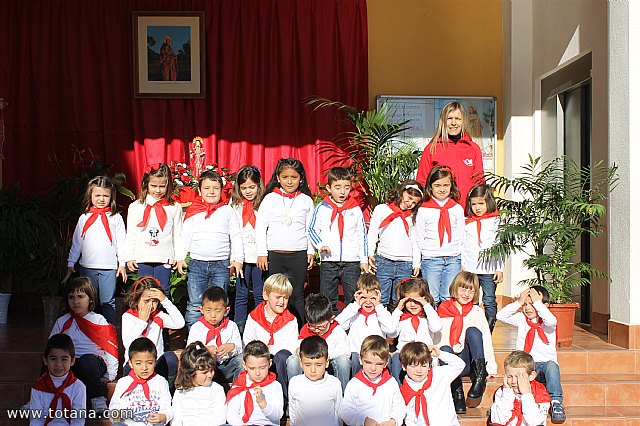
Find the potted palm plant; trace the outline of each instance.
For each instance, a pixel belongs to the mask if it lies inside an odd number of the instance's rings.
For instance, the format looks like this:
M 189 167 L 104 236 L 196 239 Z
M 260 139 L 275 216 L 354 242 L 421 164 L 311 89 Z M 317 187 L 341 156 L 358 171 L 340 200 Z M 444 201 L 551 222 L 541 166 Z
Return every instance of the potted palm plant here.
M 498 243 L 482 253 L 482 258 L 487 261 L 504 260 L 513 253 L 524 253 L 526 257 L 522 264 L 534 272 L 534 276 L 520 283 L 528 285 L 540 285 L 548 290 L 554 313 L 558 319 L 558 343 L 561 347 L 570 345 L 573 337 L 574 310 L 579 306 L 571 301 L 576 287 L 590 284 L 592 278 L 608 279 L 607 274 L 592 265 L 577 258 L 579 239 L 582 235 L 597 237 L 602 231 L 600 222 L 606 213 L 605 203 L 608 194 L 615 186 L 618 179 L 616 166 L 607 167 L 602 161 L 581 167 L 568 157 L 559 157 L 548 162 L 529 156 L 529 162 L 522 167 L 522 173 L 515 177 L 509 178 L 490 173 L 486 175 L 487 182 L 500 194 L 509 194 L 510 198 L 496 197 L 502 221 L 498 231 Z

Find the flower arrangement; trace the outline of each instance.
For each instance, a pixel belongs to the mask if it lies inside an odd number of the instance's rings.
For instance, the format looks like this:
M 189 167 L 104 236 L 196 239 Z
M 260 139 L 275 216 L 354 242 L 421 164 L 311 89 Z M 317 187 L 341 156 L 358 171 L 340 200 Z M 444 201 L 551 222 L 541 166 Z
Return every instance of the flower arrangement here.
M 186 163 L 172 162 L 170 166 L 175 187 L 173 199 L 184 206 L 189 205 L 199 197 L 198 188 L 199 173 L 197 176 Z M 221 168 L 215 164 L 204 166 L 203 171 L 213 170 L 219 174 L 222 178 L 223 184 L 221 198 L 222 203 L 228 203 L 231 197 L 231 193 L 233 184 L 234 176 L 230 173 L 228 168 Z

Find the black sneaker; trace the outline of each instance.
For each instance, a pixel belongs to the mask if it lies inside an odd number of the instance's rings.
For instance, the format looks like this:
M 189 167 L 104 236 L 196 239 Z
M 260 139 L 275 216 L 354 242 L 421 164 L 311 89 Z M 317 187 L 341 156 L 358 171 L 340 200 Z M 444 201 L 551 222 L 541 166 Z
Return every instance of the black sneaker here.
M 551 406 L 551 420 L 553 424 L 560 423 L 564 423 L 566 419 L 565 409 L 561 402 L 557 401 L 552 401 Z

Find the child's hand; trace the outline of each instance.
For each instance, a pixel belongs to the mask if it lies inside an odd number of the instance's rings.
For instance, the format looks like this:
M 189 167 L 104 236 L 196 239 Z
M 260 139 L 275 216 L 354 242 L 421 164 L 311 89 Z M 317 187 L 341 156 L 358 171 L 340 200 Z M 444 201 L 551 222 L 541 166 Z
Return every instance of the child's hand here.
M 533 303 L 537 301 L 541 301 L 543 298 L 542 294 L 535 289 L 531 288 L 530 290 L 529 288 L 529 293 L 532 304 Z
M 177 271 L 182 275 L 184 275 L 186 272 L 187 264 L 185 260 L 179 260 L 178 262 L 177 260 L 176 267 Z
M 119 266 L 116 273 L 116 279 L 119 277 L 121 277 L 123 282 L 126 283 L 127 281 L 127 277 L 126 268 L 123 266 Z
M 428 301 L 423 297 L 419 296 L 421 297 L 414 298 L 414 301 L 422 306 L 429 305 L 430 305 Z
M 366 299 L 366 297 L 361 290 L 359 290 L 354 293 L 354 301 L 361 307 Z
M 166 299 L 166 296 L 163 290 L 156 288 L 150 288 L 149 290 L 148 288 L 149 294 L 149 295 L 152 299 L 156 299 L 160 302 L 161 302 Z
M 256 401 L 261 409 L 265 409 L 267 405 L 265 397 L 263 392 L 260 386 L 256 386 L 253 390 Z
M 521 395 L 530 394 L 531 392 L 531 385 L 529 379 L 529 375 L 528 375 L 523 371 L 522 371 L 517 374 L 517 378 L 519 391 Z
M 153 413 L 149 415 L 148 422 L 150 424 L 165 424 L 166 422 L 166 415 L 161 413 Z
M 62 280 L 62 283 L 66 283 L 69 278 L 75 271 L 76 270 L 72 267 L 68 267 L 65 275 Z
M 375 307 L 381 303 L 381 291 L 376 289 L 374 292 L 374 294 L 372 297 Z
M 311 270 L 313 268 L 314 264 L 314 255 L 312 254 L 307 254 L 307 270 Z
M 137 270 L 138 269 L 138 265 L 136 261 L 132 260 L 131 260 L 126 263 L 127 269 L 131 272 L 133 272 Z
M 418 276 L 420 272 L 420 268 L 418 266 L 417 268 L 413 268 L 412 271 L 412 276 L 413 278 L 418 277 Z
M 205 346 L 209 353 L 215 358 L 213 359 L 217 359 L 217 349 L 219 349 L 215 346 Z
M 438 346 L 432 345 L 434 346 L 428 346 L 430 352 L 433 357 L 439 357 L 441 352 Z
M 371 271 L 375 272 L 377 269 L 375 258 L 374 256 L 369 256 L 368 259 L 368 263 Z
M 496 284 L 503 282 L 503 272 L 501 271 L 495 271 L 493 275 L 493 279 Z
M 216 351 L 217 358 L 221 358 L 228 354 L 235 349 L 235 344 L 233 343 L 227 343 L 218 347 Z
M 148 321 L 153 310 L 153 304 L 149 303 L 144 305 L 143 305 L 141 309 L 139 309 L 138 314 L 138 318 L 143 321 Z
M 233 272 L 234 268 L 235 270 L 236 275 L 240 278 L 244 278 L 242 267 L 243 267 L 243 264 L 239 262 L 233 261 L 232 260 L 229 267 Z
M 506 375 L 506 373 L 503 377 L 503 389 L 509 389 L 511 388 L 509 384 L 508 379 Z
M 371 273 L 371 271 L 370 267 L 368 263 L 360 263 L 360 267 L 361 273 Z
M 331 255 L 331 251 L 329 247 L 327 246 L 322 246 L 319 250 L 320 254 L 325 253 L 329 256 Z
M 528 301 L 530 294 L 530 289 L 525 289 L 520 295 L 518 301 L 521 304 L 519 305 L 524 305 Z
M 395 419 L 392 419 L 385 421 L 377 424 L 380 426 L 396 426 L 396 424 Z
M 379 423 L 376 421 L 368 417 L 366 417 L 364 421 L 364 426 L 379 426 Z
M 256 263 L 259 269 L 263 271 L 268 271 L 268 256 L 258 256 L 257 261 L 257 263 Z
M 397 310 L 401 311 L 403 310 L 406 303 L 408 299 L 406 297 L 399 300 L 397 305 L 396 308 Z

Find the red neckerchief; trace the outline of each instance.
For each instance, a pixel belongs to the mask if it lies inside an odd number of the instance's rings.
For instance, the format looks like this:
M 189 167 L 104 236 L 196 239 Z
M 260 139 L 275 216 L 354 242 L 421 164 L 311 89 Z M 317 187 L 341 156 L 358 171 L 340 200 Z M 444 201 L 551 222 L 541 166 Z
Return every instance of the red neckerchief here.
M 449 198 L 447 200 L 443 206 L 439 205 L 434 198 L 432 198 L 422 204 L 421 207 L 428 208 L 432 208 L 440 210 L 440 215 L 438 223 L 438 230 L 440 242 L 440 246 L 442 246 L 444 239 L 445 232 L 448 234 L 448 242 L 451 242 L 452 236 L 451 225 L 449 213 L 449 209 L 454 208 L 457 204 L 453 199 Z
M 369 387 L 373 389 L 373 394 L 374 396 L 378 388 L 388 381 L 393 378 L 393 377 L 386 368 L 384 368 L 380 380 L 376 383 L 371 382 L 370 379 L 365 376 L 362 369 L 361 369 L 353 376 Z
M 550 397 L 544 385 L 534 380 L 530 382 L 532 394 L 536 403 L 538 404 L 550 402 Z M 513 406 L 512 415 L 510 419 L 504 424 L 495 423 L 491 423 L 492 426 L 508 426 L 515 418 L 517 421 L 515 426 L 520 426 L 523 422 L 523 415 L 522 410 L 521 399 L 515 398 L 513 402 Z
M 456 306 L 454 299 L 449 299 L 440 304 L 437 310 L 438 315 L 442 318 L 452 317 L 453 319 L 450 329 L 449 342 L 452 348 L 457 343 L 459 343 L 463 328 L 463 317 L 470 313 L 474 305 L 472 303 L 468 303 L 462 306 L 462 314 Z
M 292 193 L 289 193 L 282 191 L 283 190 L 279 187 L 277 187 L 272 191 L 282 196 L 287 198 L 294 199 L 297 195 L 301 194 L 301 192 L 297 190 Z
M 405 378 L 404 383 L 400 386 L 400 390 L 405 402 L 405 405 L 408 405 L 411 399 L 415 397 L 415 410 L 416 418 L 419 418 L 421 409 L 427 426 L 429 423 L 429 419 L 427 409 L 427 402 L 424 393 L 431 387 L 433 376 L 433 369 L 430 368 L 425 382 L 419 390 L 413 390 Z
M 525 317 L 527 325 L 530 327 L 526 335 L 524 349 L 525 352 L 530 353 L 534 342 L 536 333 L 542 341 L 544 343 L 548 345 L 549 344 L 549 340 L 544 331 L 542 326 L 543 322 L 542 318 L 538 318 L 538 321 L 535 323 L 531 321 Z
M 160 227 L 163 231 L 167 220 L 167 215 L 164 206 L 169 206 L 170 204 L 166 198 L 161 198 L 163 199 L 158 200 L 152 205 L 147 203 L 144 212 L 142 221 L 136 226 L 143 228 L 147 226 L 149 219 L 151 211 L 153 208 Z
M 256 216 L 255 211 L 253 206 L 253 202 L 243 198 L 242 201 L 242 227 L 246 226 L 249 222 L 255 229 L 256 220 Z
M 254 382 L 249 386 L 247 386 L 247 373 L 244 371 L 238 375 L 238 377 L 227 394 L 226 402 L 227 404 L 230 400 L 244 391 L 246 391 L 244 402 L 244 408 L 245 412 L 242 419 L 245 424 L 249 421 L 254 409 L 253 398 L 250 389 L 254 388 L 257 386 L 265 387 L 272 383 L 276 380 L 276 376 L 273 372 L 269 372 L 266 378 L 260 382 Z
M 207 219 L 218 209 L 226 205 L 220 201 L 215 204 L 207 203 L 201 200 L 197 200 L 192 203 L 187 210 L 184 219 L 185 220 L 197 214 L 205 212 L 205 219 Z
M 147 326 L 143 332 L 141 337 L 146 337 L 149 327 L 152 322 L 157 324 L 162 331 L 163 327 L 163 319 L 158 315 L 163 312 L 159 309 L 157 309 L 151 313 L 147 322 Z M 139 318 L 139 311 L 133 311 L 132 309 L 128 309 L 126 312 L 138 318 Z
M 143 379 L 136 376 L 133 370 L 131 370 L 128 376 L 132 378 L 132 382 L 126 390 L 121 394 L 120 399 L 126 394 L 134 390 L 138 385 L 142 386 L 144 394 L 148 401 L 150 401 L 150 392 L 149 388 L 148 381 L 152 379 L 156 376 L 155 371 L 148 379 Z
M 104 325 L 96 324 L 85 318 L 70 312 L 70 317 L 63 325 L 60 333 L 64 333 L 71 325 L 74 320 L 83 334 L 84 334 L 93 342 L 108 353 L 118 359 L 118 349 L 116 329 L 112 324 L 106 324 Z
M 101 220 L 108 237 L 112 245 L 112 236 L 108 220 L 107 213 L 110 213 L 110 207 L 98 208 L 91 206 L 89 209 L 88 213 L 91 213 L 84 226 L 82 230 L 81 237 L 84 237 L 87 231 L 94 222 L 95 223 L 99 216 Z
M 265 311 L 266 302 L 261 302 L 249 315 L 264 329 L 270 334 L 268 345 L 274 345 L 274 334 L 291 321 L 295 321 L 295 316 L 286 308 L 282 314 L 276 315 L 275 319 L 271 322 L 269 322 L 266 316 Z
M 224 317 L 220 325 L 221 326 L 216 327 L 205 320 L 204 316 L 201 316 L 198 321 L 202 323 L 208 330 L 206 338 L 205 344 L 209 342 L 214 338 L 216 339 L 215 343 L 219 348 L 222 344 L 220 333 L 222 329 L 226 328 L 229 323 L 228 317 Z
M 48 372 L 44 373 L 36 382 L 33 387 L 33 389 L 43 392 L 54 394 L 49 406 L 49 410 L 46 412 L 54 412 L 51 410 L 57 410 L 58 400 L 61 400 L 61 408 L 69 413 L 72 408 L 72 402 L 68 395 L 64 393 L 64 390 L 73 384 L 77 380 L 72 371 L 68 371 L 66 379 L 61 383 L 60 387 L 56 388 L 50 375 Z M 52 421 L 52 417 L 47 417 L 44 424 L 45 425 Z
M 299 339 L 304 339 L 304 338 L 313 336 L 318 335 L 312 331 L 309 327 L 308 323 L 306 323 L 302 328 L 299 334 Z M 336 327 L 339 325 L 337 321 L 333 320 L 335 321 L 332 321 L 328 329 L 324 334 L 320 335 L 319 336 L 326 340 Z
M 418 314 L 415 315 L 408 312 L 403 312 L 401 316 L 400 317 L 400 321 L 403 321 L 409 319 L 411 320 L 411 324 L 416 333 L 418 332 L 419 324 L 420 320 L 423 316 L 422 312 Z
M 341 242 L 343 240 L 344 224 L 344 217 L 343 212 L 354 207 L 358 207 L 358 203 L 353 197 L 349 196 L 345 201 L 342 206 L 338 206 L 329 196 L 323 198 L 323 202 L 332 208 L 332 212 L 330 220 L 330 228 L 337 215 L 338 219 L 338 223 L 339 237 Z
M 400 218 L 403 222 L 404 227 L 408 237 L 409 235 L 409 225 L 407 219 L 412 213 L 412 210 L 402 210 L 394 203 L 387 203 L 386 205 L 394 212 L 389 215 L 383 220 L 379 226 L 380 229 L 385 227 L 391 223 L 391 222 L 397 218 Z
M 376 313 L 375 309 L 369 312 L 366 312 L 362 307 L 358 310 L 358 314 L 359 313 L 365 317 L 365 325 L 368 325 L 368 317 L 375 314 Z
M 477 233 L 478 239 L 478 244 L 482 243 L 480 235 L 482 227 L 481 220 L 499 216 L 499 213 L 496 209 L 496 211 L 489 213 L 487 213 L 482 216 L 473 215 L 469 217 L 465 218 L 465 224 L 470 224 L 468 223 L 476 222 Z

